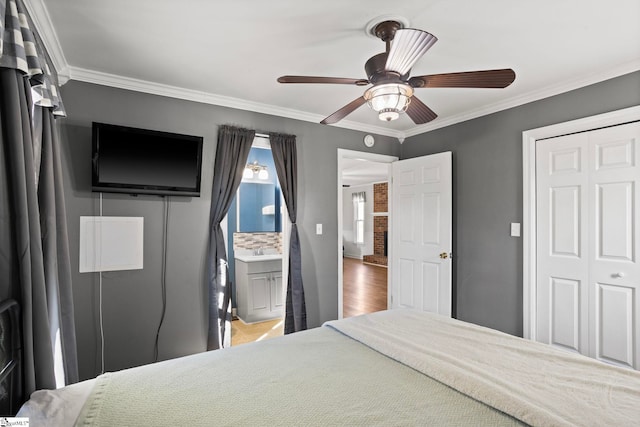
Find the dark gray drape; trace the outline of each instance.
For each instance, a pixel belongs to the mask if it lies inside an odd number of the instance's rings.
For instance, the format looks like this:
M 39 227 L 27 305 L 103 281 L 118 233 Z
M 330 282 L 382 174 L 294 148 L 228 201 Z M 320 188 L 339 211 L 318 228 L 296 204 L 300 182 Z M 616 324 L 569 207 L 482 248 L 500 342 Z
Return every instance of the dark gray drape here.
M 284 332 L 286 334 L 307 329 L 306 314 L 306 308 L 303 283 L 302 279 L 301 250 L 298 231 L 296 222 L 297 216 L 297 162 L 296 137 L 292 135 L 269 133 L 270 145 L 276 168 L 277 173 L 287 208 L 290 220 L 292 224 L 290 238 L 289 262 L 288 275 Z
M 230 342 L 230 292 L 227 257 L 223 233 L 220 224 L 226 215 L 242 179 L 242 175 L 256 131 L 223 125 L 219 128 L 215 159 L 210 216 L 208 259 L 209 317 L 207 350 L 213 350 L 221 348 Z
M 36 389 L 56 387 L 55 370 L 56 337 L 59 339 L 66 384 L 76 382 L 78 378 L 75 331 L 71 285 L 71 275 L 59 149 L 53 115 L 64 116 L 64 108 L 57 89 L 57 77 L 22 0 L 0 0 L 0 299 L 13 298 L 20 303 L 23 352 L 22 368 L 25 398 Z
M 31 87 L 27 78 L 15 69 L 0 68 L 0 125 L 1 131 L 0 182 L 0 290 L 2 299 L 13 297 L 20 303 L 22 323 L 24 392 L 28 394 L 38 389 L 56 387 L 54 371 L 54 346 L 55 334 L 60 328 L 67 383 L 78 380 L 75 334 L 71 293 L 70 266 L 63 199 L 58 141 L 55 136 L 52 113 L 49 108 L 42 111 L 42 133 L 37 139 L 42 142 L 41 160 L 35 160 L 31 114 Z M 39 171 L 40 189 L 35 181 Z
M 60 146 L 52 110 L 48 108 L 36 107 L 40 112 L 42 119 L 41 132 L 37 131 L 40 136 L 41 144 L 40 168 L 38 190 L 44 262 L 51 336 L 55 337 L 56 330 L 60 332 L 60 340 L 66 384 L 76 383 L 79 379 L 77 359 L 70 258 L 67 225 L 67 218 L 64 198 Z

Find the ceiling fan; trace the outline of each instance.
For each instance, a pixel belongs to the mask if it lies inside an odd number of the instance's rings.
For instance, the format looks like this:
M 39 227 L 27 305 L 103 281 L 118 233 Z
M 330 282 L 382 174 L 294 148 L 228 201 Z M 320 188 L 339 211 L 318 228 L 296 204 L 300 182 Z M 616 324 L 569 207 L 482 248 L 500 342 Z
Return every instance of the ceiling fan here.
M 353 84 L 359 86 L 372 85 L 363 95 L 338 110 L 319 123 L 332 124 L 338 122 L 361 106 L 366 103 L 377 113 L 380 120 L 387 121 L 396 120 L 404 111 L 417 124 L 424 124 L 435 119 L 438 115 L 426 105 L 414 96 L 414 89 L 423 88 L 505 88 L 515 80 L 515 72 L 511 69 L 503 69 L 437 74 L 409 77 L 410 71 L 415 64 L 437 40 L 435 36 L 423 30 L 403 28 L 402 24 L 394 20 L 387 20 L 376 25 L 371 32 L 386 43 L 386 51 L 373 56 L 365 63 L 366 79 L 305 76 L 281 76 L 276 81 L 283 83 Z

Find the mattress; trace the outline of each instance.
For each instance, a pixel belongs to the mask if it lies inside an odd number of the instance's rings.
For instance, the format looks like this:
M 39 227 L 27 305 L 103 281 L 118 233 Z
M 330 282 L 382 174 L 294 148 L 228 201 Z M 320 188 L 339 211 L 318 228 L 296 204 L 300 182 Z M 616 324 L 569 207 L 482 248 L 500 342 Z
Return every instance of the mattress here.
M 444 317 L 410 310 L 393 310 L 327 323 L 322 327 L 262 342 L 194 355 L 99 376 L 92 384 L 75 386 L 49 393 L 56 395 L 80 386 L 82 391 L 72 405 L 56 412 L 55 405 L 37 405 L 37 394 L 21 410 L 21 416 L 48 418 L 42 425 L 110 426 L 115 425 L 147 426 L 170 425 L 210 426 L 215 425 L 446 425 L 464 426 L 561 425 L 630 425 L 640 420 L 640 376 L 637 372 L 609 366 L 587 358 L 558 351 L 550 347 Z

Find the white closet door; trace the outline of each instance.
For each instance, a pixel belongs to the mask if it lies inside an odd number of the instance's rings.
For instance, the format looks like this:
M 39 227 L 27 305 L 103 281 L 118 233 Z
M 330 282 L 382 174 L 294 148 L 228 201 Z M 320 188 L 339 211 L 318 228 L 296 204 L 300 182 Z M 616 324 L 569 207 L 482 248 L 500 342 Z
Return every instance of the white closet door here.
M 640 125 L 636 123 L 597 130 L 589 133 L 590 189 L 588 206 L 589 214 L 589 263 L 590 299 L 594 308 L 590 313 L 590 356 L 606 361 L 625 366 L 640 368 L 640 264 L 638 260 L 640 245 Z
M 587 134 L 576 134 L 540 141 L 536 144 L 537 214 L 538 233 L 537 246 L 537 303 L 538 311 L 537 340 L 587 355 L 589 342 L 588 337 L 588 292 L 587 205 L 588 179 L 587 162 Z
M 640 247 L 640 124 L 634 123 L 540 141 L 536 145 L 537 218 L 537 280 L 538 340 L 612 363 L 633 368 L 640 368 L 640 265 L 637 260 Z

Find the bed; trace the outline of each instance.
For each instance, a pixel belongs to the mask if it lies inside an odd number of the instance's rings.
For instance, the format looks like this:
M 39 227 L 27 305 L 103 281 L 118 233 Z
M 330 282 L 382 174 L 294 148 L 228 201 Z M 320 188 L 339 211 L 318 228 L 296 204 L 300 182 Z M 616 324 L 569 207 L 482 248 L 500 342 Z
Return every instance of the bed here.
M 123 426 L 300 425 L 453 425 L 457 426 L 572 425 L 637 425 L 640 421 L 640 373 L 610 365 L 486 328 L 432 314 L 411 310 L 391 310 L 326 323 L 322 327 L 261 342 L 189 356 L 102 375 L 97 378 L 53 391 L 36 391 L 17 415 L 30 418 L 31 425 Z

